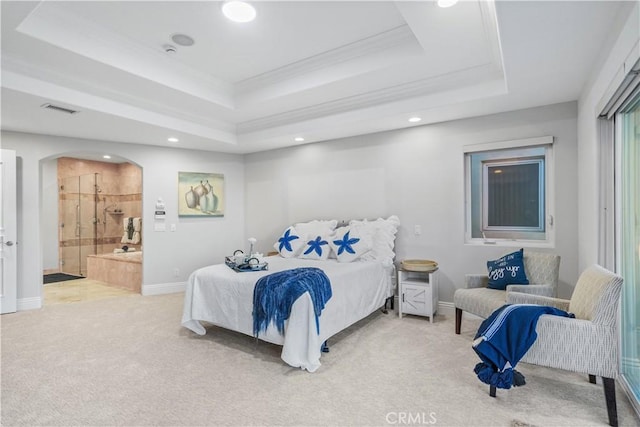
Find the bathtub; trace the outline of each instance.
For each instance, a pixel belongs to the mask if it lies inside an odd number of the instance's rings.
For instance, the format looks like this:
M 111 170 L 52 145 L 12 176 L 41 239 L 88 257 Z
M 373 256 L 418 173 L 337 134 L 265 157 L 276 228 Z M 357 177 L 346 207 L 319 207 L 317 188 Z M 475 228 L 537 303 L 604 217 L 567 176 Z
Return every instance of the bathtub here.
M 138 293 L 141 291 L 142 275 L 142 251 L 134 252 L 116 253 L 110 253 L 94 255 L 88 255 L 87 260 L 87 278 L 100 281 L 113 286 L 133 291 Z

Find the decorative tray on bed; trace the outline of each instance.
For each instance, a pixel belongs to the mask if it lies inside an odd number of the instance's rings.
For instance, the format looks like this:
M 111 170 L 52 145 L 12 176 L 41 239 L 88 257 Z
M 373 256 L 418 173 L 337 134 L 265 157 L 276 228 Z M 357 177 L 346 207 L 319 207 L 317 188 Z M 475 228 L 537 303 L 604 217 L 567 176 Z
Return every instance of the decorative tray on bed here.
M 230 268 L 237 272 L 242 272 L 261 271 L 268 270 L 268 262 L 262 262 L 261 264 L 257 258 L 245 258 L 238 263 L 233 256 L 226 256 L 225 259 L 225 264 Z

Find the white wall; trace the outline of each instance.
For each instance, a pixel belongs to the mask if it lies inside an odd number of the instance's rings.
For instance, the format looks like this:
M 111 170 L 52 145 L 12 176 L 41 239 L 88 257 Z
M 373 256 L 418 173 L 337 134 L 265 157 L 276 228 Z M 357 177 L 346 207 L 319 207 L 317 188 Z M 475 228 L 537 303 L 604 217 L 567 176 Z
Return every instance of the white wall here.
M 612 29 L 612 38 L 602 53 L 600 66 L 595 69 L 589 82 L 583 91 L 578 103 L 578 151 L 579 167 L 578 171 L 579 209 L 580 214 L 578 247 L 579 253 L 579 270 L 581 271 L 590 265 L 598 262 L 598 233 L 599 227 L 598 194 L 598 139 L 597 118 L 599 114 L 598 107 L 602 99 L 612 96 L 612 89 L 616 88 L 626 73 L 624 69 L 625 60 L 635 53 L 637 59 L 640 36 L 640 7 L 637 2 L 630 13 L 625 8 L 621 28 Z
M 442 281 L 439 292 L 441 301 L 452 301 L 455 289 L 462 286 L 465 273 L 486 271 L 486 261 L 515 248 L 464 245 L 464 167 L 462 146 L 471 144 L 550 135 L 554 136 L 556 189 L 555 200 L 556 248 L 552 250 L 562 256 L 560 277 L 559 296 L 568 297 L 577 278 L 577 167 L 576 102 L 556 105 L 361 136 L 248 155 L 245 159 L 246 196 L 246 234 L 257 237 L 259 250 L 267 252 L 280 232 L 289 224 L 316 218 L 346 219 L 398 215 L 402 223 L 396 242 L 398 258 L 425 258 L 439 261 Z M 422 236 L 416 237 L 413 233 L 414 225 L 422 226 Z
M 41 228 L 43 261 L 43 270 L 59 269 L 58 228 L 58 194 L 57 171 L 57 164 L 56 160 L 52 159 L 51 160 L 42 162 L 41 190 L 42 206 L 45 210 L 45 214 L 41 215 Z M 30 185 L 34 185 L 33 181 Z
M 42 173 L 42 160 L 80 152 L 110 153 L 123 157 L 143 168 L 143 235 L 144 243 L 143 286 L 184 283 L 192 271 L 202 266 L 223 261 L 225 255 L 244 244 L 244 169 L 242 156 L 207 152 L 88 140 L 10 132 L 2 132 L 2 147 L 16 150 L 18 174 L 18 239 L 19 243 L 18 288 L 18 300 L 31 300 L 41 296 L 43 262 L 42 233 L 42 216 L 50 213 L 43 212 L 41 197 L 34 193 Z M 177 188 L 179 171 L 213 172 L 225 174 L 225 216 L 220 218 L 179 218 L 177 212 Z M 154 232 L 154 207 L 158 197 L 165 199 L 167 214 L 167 232 Z M 169 226 L 172 222 L 177 225 L 177 232 L 169 232 Z M 179 269 L 178 277 L 174 275 L 174 269 Z

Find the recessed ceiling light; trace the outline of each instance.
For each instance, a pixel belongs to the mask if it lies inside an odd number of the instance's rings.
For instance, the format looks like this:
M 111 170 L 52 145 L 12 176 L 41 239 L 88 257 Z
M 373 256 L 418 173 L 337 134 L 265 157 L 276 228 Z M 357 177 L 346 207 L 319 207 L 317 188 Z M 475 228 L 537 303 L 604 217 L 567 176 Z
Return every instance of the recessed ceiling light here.
M 442 8 L 446 8 L 450 7 L 454 5 L 459 1 L 457 0 L 438 0 L 437 2 L 438 6 Z
M 179 142 L 179 139 L 174 137 L 170 137 L 166 140 L 169 142 L 175 143 Z
M 111 159 L 111 156 L 109 155 L 103 155 L 103 158 L 106 159 Z
M 294 141 L 299 142 L 303 142 L 305 139 L 302 137 L 296 137 L 295 136 Z
M 421 121 L 421 118 L 419 117 L 412 117 L 407 120 L 410 122 L 415 123 Z
M 253 21 L 256 16 L 256 11 L 254 7 L 248 3 L 243 1 L 235 0 L 231 0 L 223 3 L 222 8 L 223 14 L 229 19 L 235 22 L 243 23 Z
M 195 42 L 193 38 L 185 34 L 178 33 L 172 35 L 171 38 L 173 42 L 181 46 L 192 46 Z

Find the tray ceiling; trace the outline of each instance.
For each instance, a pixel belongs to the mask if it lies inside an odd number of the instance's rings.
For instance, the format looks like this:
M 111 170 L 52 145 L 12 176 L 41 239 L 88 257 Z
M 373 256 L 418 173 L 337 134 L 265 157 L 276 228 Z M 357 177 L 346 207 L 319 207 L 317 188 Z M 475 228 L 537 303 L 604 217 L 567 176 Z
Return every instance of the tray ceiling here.
M 296 136 L 310 142 L 412 126 L 406 119 L 416 115 L 428 123 L 576 99 L 601 46 L 626 3 L 608 2 L 499 2 L 470 0 L 442 10 L 434 2 L 394 1 L 256 1 L 257 20 L 244 24 L 229 22 L 221 13 L 220 2 L 145 1 L 141 2 L 2 2 L 2 129 L 154 145 L 172 145 L 166 137 L 177 136 L 181 147 L 216 151 L 246 153 L 294 145 Z M 39 108 L 45 102 L 80 111 L 72 116 Z M 176 45 L 170 36 L 185 33 L 196 41 L 191 47 Z M 167 44 L 175 46 L 175 54 L 164 51 Z

